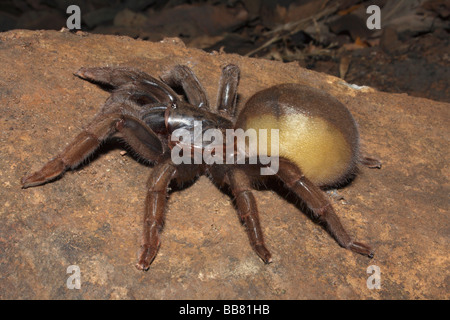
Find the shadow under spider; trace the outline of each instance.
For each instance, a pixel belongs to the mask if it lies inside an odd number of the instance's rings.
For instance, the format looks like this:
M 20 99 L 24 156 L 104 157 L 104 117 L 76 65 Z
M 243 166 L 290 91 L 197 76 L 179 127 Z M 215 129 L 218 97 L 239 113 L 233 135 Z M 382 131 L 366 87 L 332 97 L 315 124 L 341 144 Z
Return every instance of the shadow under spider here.
M 292 205 L 308 217 L 315 223 L 321 226 L 324 230 L 328 231 L 322 222 L 314 216 L 312 210 L 308 208 L 304 201 L 287 188 L 280 180 L 272 177 L 266 177 L 256 181 L 253 186 L 255 192 L 264 191 L 273 191 L 280 197 Z M 141 157 L 135 152 L 121 138 L 113 137 L 105 141 L 105 142 L 81 163 L 74 168 L 67 170 L 75 172 L 84 169 L 99 158 L 114 150 L 121 150 L 126 151 L 129 157 L 140 164 L 150 169 L 148 174 L 155 164 Z M 168 193 L 169 197 L 173 193 L 185 190 L 189 188 L 197 182 L 199 177 L 198 176 L 193 179 L 179 184 L 175 179 L 170 182 Z M 352 184 L 358 172 L 356 172 L 343 183 L 336 186 L 321 188 L 324 193 L 328 190 L 345 188 Z M 232 200 L 232 205 L 237 213 L 237 207 L 236 202 L 229 186 L 224 186 L 220 187 L 216 185 L 218 189 Z M 47 182 L 48 183 L 56 181 L 62 178 L 63 174 Z M 259 206 L 259 212 L 265 209 Z
M 325 223 L 315 216 L 312 210 L 308 208 L 303 199 L 299 197 L 285 186 L 279 179 L 272 177 L 268 177 L 263 180 L 260 180 L 253 184 L 253 187 L 256 192 L 263 191 L 272 191 L 274 192 L 285 201 L 294 206 L 294 207 L 305 215 L 329 234 L 332 236 L 326 226 Z M 338 189 L 342 189 L 347 187 L 351 185 L 357 176 L 357 171 L 351 175 L 342 183 L 338 185 L 320 188 L 324 192 L 329 190 Z M 233 207 L 237 210 L 236 204 L 234 199 L 229 188 L 221 188 L 220 190 L 224 193 L 231 197 L 233 201 Z M 263 207 L 258 206 L 259 212 L 264 211 Z M 325 195 L 330 198 L 329 194 Z

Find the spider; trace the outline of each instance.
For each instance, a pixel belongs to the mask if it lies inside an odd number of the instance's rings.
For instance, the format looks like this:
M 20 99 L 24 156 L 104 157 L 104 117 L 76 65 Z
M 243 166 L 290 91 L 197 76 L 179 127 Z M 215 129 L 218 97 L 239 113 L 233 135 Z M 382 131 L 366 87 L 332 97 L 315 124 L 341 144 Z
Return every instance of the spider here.
M 361 156 L 359 148 L 359 136 L 356 123 L 348 109 L 335 98 L 315 88 L 298 84 L 281 84 L 258 92 L 249 99 L 240 113 L 236 116 L 237 94 L 240 72 L 236 65 L 230 64 L 222 68 L 216 106 L 212 108 L 205 92 L 197 77 L 188 66 L 178 65 L 161 76 L 159 80 L 141 71 L 125 67 L 104 67 L 82 68 L 74 74 L 78 77 L 98 85 L 111 93 L 101 109 L 79 135 L 58 155 L 37 171 L 21 179 L 23 188 L 44 184 L 61 176 L 66 170 L 75 168 L 100 146 L 102 141 L 114 136 L 123 139 L 140 157 L 154 163 L 147 184 L 147 193 L 145 203 L 142 244 L 136 267 L 141 270 L 148 270 L 160 247 L 160 236 L 164 222 L 169 183 L 174 180 L 179 184 L 190 181 L 201 175 L 206 175 L 219 187 L 228 187 L 233 196 L 240 220 L 245 225 L 251 247 L 266 264 L 272 262 L 271 254 L 265 245 L 252 185 L 264 178 L 258 169 L 268 166 L 261 163 L 236 163 L 208 164 L 203 161 L 199 163 L 174 163 L 171 155 L 174 148 L 182 144 L 201 151 L 205 149 L 205 145 L 192 140 L 171 139 L 176 129 L 184 129 L 191 134 L 195 129 L 195 122 L 202 124 L 202 130 L 215 129 L 223 132 L 227 129 L 277 129 L 279 133 L 279 168 L 272 173 L 290 190 L 306 204 L 315 218 L 324 225 L 340 246 L 369 257 L 373 257 L 373 251 L 368 245 L 353 241 L 345 230 L 328 199 L 320 187 L 342 184 L 355 174 L 358 165 L 363 164 L 369 167 L 380 167 L 380 161 Z M 185 97 L 180 96 L 174 91 L 178 88 L 183 90 Z

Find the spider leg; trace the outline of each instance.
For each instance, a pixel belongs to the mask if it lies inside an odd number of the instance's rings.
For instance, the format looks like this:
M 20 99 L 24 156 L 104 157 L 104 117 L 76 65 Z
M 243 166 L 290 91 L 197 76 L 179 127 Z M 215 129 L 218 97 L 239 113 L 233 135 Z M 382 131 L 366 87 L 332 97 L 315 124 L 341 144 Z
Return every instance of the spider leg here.
M 304 201 L 309 208 L 313 212 L 314 216 L 324 223 L 330 233 L 342 247 L 349 249 L 360 254 L 368 256 L 371 258 L 373 257 L 373 250 L 368 246 L 358 242 L 354 242 L 347 233 L 342 225 L 331 204 L 322 191 L 308 179 L 303 174 L 297 166 L 286 160 L 280 158 L 280 165 L 277 175 L 287 186 L 291 190 Z
M 149 267 L 156 255 L 160 245 L 160 233 L 164 223 L 164 217 L 167 200 L 167 190 L 170 182 L 178 170 L 172 165 L 170 161 L 166 161 L 155 166 L 152 171 L 147 183 L 148 190 L 145 205 L 144 221 L 143 236 L 140 256 L 136 268 L 143 270 L 148 270 Z
M 265 245 L 258 215 L 258 211 L 256 201 L 251 190 L 251 181 L 245 172 L 239 169 L 233 169 L 227 174 L 232 192 L 235 197 L 236 204 L 238 209 L 239 217 L 246 227 L 247 232 L 251 245 L 260 258 L 266 263 L 271 263 L 272 261 L 270 252 Z
M 115 125 L 118 132 L 118 136 L 122 138 L 136 152 L 145 159 L 157 162 L 163 153 L 163 147 L 161 142 L 157 135 L 152 131 L 139 119 L 126 115 L 122 115 L 120 120 Z
M 182 65 L 177 65 L 167 73 L 161 76 L 161 79 L 167 84 L 172 87 L 179 87 L 181 86 L 186 94 L 189 103 L 200 108 L 209 109 L 209 103 L 204 89 L 200 83 L 198 79 L 192 70 L 188 66 Z
M 230 117 L 234 117 L 236 109 L 237 94 L 237 90 L 239 82 L 240 71 L 237 65 L 229 64 L 223 68 L 219 84 L 219 88 L 217 100 L 217 108 L 220 113 L 224 113 Z
M 102 141 L 115 132 L 115 123 L 120 121 L 120 114 L 104 114 L 96 117 L 62 152 L 43 166 L 40 170 L 22 178 L 21 182 L 24 189 L 25 188 L 42 184 L 59 176 L 69 167 L 74 168 L 80 163 L 98 147 Z
M 84 80 L 101 85 L 105 89 L 117 89 L 128 84 L 133 86 L 133 88 L 126 88 L 126 90 L 145 92 L 147 96 L 150 96 L 158 102 L 173 102 L 179 100 L 176 93 L 167 85 L 144 72 L 129 68 L 123 67 L 94 67 L 92 68 L 82 68 L 73 74 Z
M 380 169 L 382 166 L 382 162 L 377 159 L 372 158 L 363 156 L 360 160 L 360 163 L 369 168 L 375 168 Z
M 21 182 L 24 189 L 25 188 L 42 184 L 59 176 L 65 172 L 68 168 L 74 168 L 78 165 L 99 147 L 102 141 L 116 133 L 120 136 L 140 155 L 149 160 L 157 160 L 163 153 L 163 148 L 161 142 L 155 133 L 148 129 L 142 121 L 131 116 L 114 113 L 107 113 L 96 116 L 86 128 L 58 155 L 43 166 L 40 170 L 22 178 Z

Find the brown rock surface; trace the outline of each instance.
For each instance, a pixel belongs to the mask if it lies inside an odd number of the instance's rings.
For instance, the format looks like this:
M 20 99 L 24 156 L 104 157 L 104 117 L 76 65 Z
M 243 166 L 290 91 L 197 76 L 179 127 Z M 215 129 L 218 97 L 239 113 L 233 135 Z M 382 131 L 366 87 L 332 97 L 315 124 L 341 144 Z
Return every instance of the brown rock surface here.
M 387 94 L 368 88 L 353 88 L 340 79 L 300 68 L 295 63 L 287 64 L 223 54 L 208 54 L 199 50 L 186 48 L 175 40 L 153 43 L 122 37 L 47 31 L 13 31 L 0 34 L 0 108 L 1 112 L 0 179 L 0 299 L 285 299 L 449 299 L 449 152 L 449 104 L 398 94 Z M 108 96 L 106 92 L 71 75 L 82 66 L 135 66 L 155 76 L 179 62 L 192 67 L 204 85 L 211 100 L 215 100 L 221 65 L 232 62 L 241 67 L 240 106 L 255 92 L 271 85 L 286 82 L 306 83 L 331 93 L 348 106 L 359 123 L 364 147 L 367 153 L 384 161 L 382 170 L 363 169 L 351 184 L 337 191 L 341 198 L 332 197 L 334 207 L 352 236 L 373 246 L 377 252 L 372 260 L 343 249 L 321 228 L 295 206 L 273 191 L 256 192 L 263 228 L 274 262 L 265 266 L 251 248 L 230 199 L 218 190 L 204 176 L 191 186 L 171 195 L 159 254 L 147 273 L 133 268 L 138 255 L 146 180 L 151 168 L 137 162 L 114 144 L 107 144 L 81 169 L 67 172 L 63 178 L 39 187 L 21 190 L 20 177 L 38 168 L 63 148 L 90 119 Z M 81 273 L 81 290 L 68 290 L 66 268 L 71 265 L 79 265 Z M 370 264 L 381 269 L 381 289 L 368 289 L 366 283 Z

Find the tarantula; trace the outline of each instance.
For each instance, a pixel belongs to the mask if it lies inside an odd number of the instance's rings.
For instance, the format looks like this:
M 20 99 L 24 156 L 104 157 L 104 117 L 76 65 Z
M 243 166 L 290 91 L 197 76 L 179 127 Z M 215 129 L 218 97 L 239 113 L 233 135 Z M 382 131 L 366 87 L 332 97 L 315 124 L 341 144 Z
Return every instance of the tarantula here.
M 279 170 L 271 172 L 278 178 L 306 204 L 315 218 L 322 222 L 341 246 L 372 258 L 373 252 L 369 246 L 352 240 L 342 226 L 329 201 L 319 187 L 340 184 L 354 174 L 358 164 L 362 163 L 370 167 L 379 167 L 380 163 L 374 159 L 361 157 L 359 147 L 359 136 L 356 124 L 348 109 L 335 98 L 317 89 L 298 84 L 282 84 L 260 91 L 248 100 L 240 114 L 236 116 L 237 93 L 240 71 L 236 65 L 229 64 L 222 69 L 216 107 L 211 108 L 204 89 L 191 69 L 187 66 L 177 65 L 158 80 L 141 71 L 124 67 L 106 67 L 82 68 L 74 74 L 82 79 L 92 82 L 111 92 L 110 96 L 97 114 L 79 135 L 58 155 L 43 166 L 40 170 L 22 178 L 23 188 L 39 185 L 61 176 L 67 169 L 76 167 L 100 146 L 102 141 L 114 136 L 123 139 L 138 155 L 154 164 L 147 183 L 142 244 L 137 269 L 147 270 L 158 252 L 168 196 L 168 185 L 173 179 L 180 183 L 190 181 L 206 173 L 218 187 L 228 186 L 232 192 L 241 222 L 245 225 L 251 245 L 260 258 L 266 263 L 272 262 L 271 254 L 265 245 L 256 203 L 252 190 L 252 183 L 263 178 L 259 169 L 267 167 L 267 163 L 256 162 L 211 164 L 204 161 L 189 164 L 173 162 L 173 150 L 187 145 L 191 147 L 188 157 L 193 157 L 193 150 L 203 152 L 207 146 L 193 138 L 174 140 L 172 136 L 178 128 L 193 134 L 198 124 L 202 126 L 202 133 L 209 129 L 216 129 L 224 133 L 227 129 L 279 129 Z M 175 92 L 176 87 L 182 89 L 185 95 L 185 100 Z

